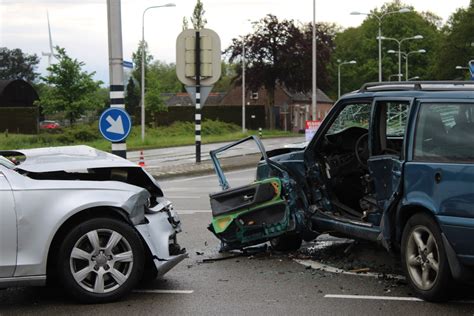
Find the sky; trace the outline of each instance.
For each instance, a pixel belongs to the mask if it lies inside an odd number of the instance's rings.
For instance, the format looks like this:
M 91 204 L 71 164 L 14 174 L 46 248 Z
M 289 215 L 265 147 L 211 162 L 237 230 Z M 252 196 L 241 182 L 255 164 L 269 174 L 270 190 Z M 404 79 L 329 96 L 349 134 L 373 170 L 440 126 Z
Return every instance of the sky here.
M 108 41 L 106 0 L 0 0 L 0 47 L 19 48 L 29 54 L 37 54 L 42 59 L 37 70 L 44 75 L 47 64 L 47 58 L 40 55 L 49 50 L 47 19 L 47 10 L 49 13 L 53 44 L 64 47 L 70 56 L 84 62 L 86 71 L 96 71 L 95 79 L 108 83 Z M 131 60 L 132 52 L 136 50 L 139 41 L 142 35 L 142 13 L 148 7 L 174 2 L 176 7 L 157 8 L 148 10 L 145 16 L 145 40 L 149 43 L 150 53 L 157 59 L 170 63 L 176 61 L 176 39 L 182 28 L 183 17 L 190 17 L 197 0 L 121 0 L 122 18 L 122 35 L 124 60 Z M 309 0 L 203 0 L 207 23 L 206 27 L 216 31 L 221 39 L 221 49 L 228 47 L 232 39 L 249 33 L 252 29 L 249 21 L 256 21 L 271 13 L 281 19 L 291 19 L 303 22 L 311 22 L 313 17 L 313 1 Z M 367 12 L 390 1 L 378 0 L 355 1 L 351 0 L 316 0 L 316 22 L 333 22 L 345 28 L 359 26 L 366 17 L 350 15 L 352 11 Z M 403 4 L 412 5 L 417 12 L 430 11 L 441 17 L 445 22 L 456 9 L 469 6 L 469 0 L 403 0 Z

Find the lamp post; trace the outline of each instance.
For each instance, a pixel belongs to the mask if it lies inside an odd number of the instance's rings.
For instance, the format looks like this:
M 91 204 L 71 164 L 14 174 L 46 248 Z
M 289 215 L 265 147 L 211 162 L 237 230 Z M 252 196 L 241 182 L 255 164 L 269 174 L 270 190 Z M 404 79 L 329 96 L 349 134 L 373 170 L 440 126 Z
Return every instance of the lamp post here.
M 421 35 L 415 35 L 415 36 L 404 38 L 400 40 L 393 38 L 388 37 L 384 37 L 382 36 L 381 40 L 390 40 L 394 41 L 398 43 L 398 57 L 399 61 L 398 74 L 401 74 L 401 44 L 405 41 L 410 40 L 414 40 L 423 39 L 423 36 Z M 399 76 L 399 81 L 401 81 L 401 76 Z
M 403 74 L 399 73 L 401 74 L 393 74 L 389 76 L 389 81 L 393 81 L 390 79 L 393 77 L 397 77 L 400 79 L 397 81 L 401 81 L 400 78 L 403 77 Z
M 418 76 L 413 76 L 415 77 L 408 78 L 407 81 L 417 80 L 421 78 Z
M 245 47 L 246 43 L 245 42 L 245 36 L 243 36 L 242 39 L 242 133 L 246 133 L 246 106 L 245 108 L 246 102 L 246 87 L 245 74 L 246 68 Z M 247 19 L 243 22 L 250 22 L 250 19 Z
M 364 15 L 371 16 L 375 17 L 378 21 L 378 37 L 377 35 L 378 42 L 378 46 L 379 72 L 379 82 L 383 82 L 382 75 L 382 47 L 381 43 L 382 39 L 381 30 L 382 19 L 389 14 L 402 13 L 410 12 L 412 10 L 408 8 L 400 8 L 399 10 L 391 11 L 387 12 L 383 14 L 368 13 L 358 12 L 351 12 L 351 15 Z
M 142 43 L 141 78 L 141 136 L 142 142 L 144 142 L 145 136 L 145 50 L 144 27 L 144 22 L 145 14 L 148 10 L 156 8 L 167 7 L 173 7 L 177 6 L 173 3 L 170 3 L 162 5 L 156 6 L 151 6 L 147 8 L 143 11 L 142 18 L 142 39 L 141 43 Z
M 317 97 L 317 84 L 316 80 L 317 80 L 316 74 L 317 68 L 317 62 L 316 58 L 317 54 L 317 45 L 316 26 L 315 22 L 316 18 L 316 0 L 313 0 L 313 9 L 312 32 L 312 120 L 316 120 L 317 119 L 316 115 Z
M 340 98 L 341 92 L 341 66 L 343 65 L 350 64 L 354 64 L 358 63 L 354 60 L 341 62 L 340 60 L 337 60 L 338 64 L 338 99 Z
M 469 67 L 464 67 L 459 65 L 454 68 L 457 70 L 469 70 Z
M 411 51 L 407 53 L 405 52 L 400 52 L 400 53 L 405 59 L 405 78 L 408 78 L 408 59 L 409 55 L 414 54 L 422 54 L 426 53 L 426 50 L 424 49 L 418 49 L 420 50 Z M 388 50 L 387 53 L 391 54 L 395 54 L 399 52 L 392 50 Z

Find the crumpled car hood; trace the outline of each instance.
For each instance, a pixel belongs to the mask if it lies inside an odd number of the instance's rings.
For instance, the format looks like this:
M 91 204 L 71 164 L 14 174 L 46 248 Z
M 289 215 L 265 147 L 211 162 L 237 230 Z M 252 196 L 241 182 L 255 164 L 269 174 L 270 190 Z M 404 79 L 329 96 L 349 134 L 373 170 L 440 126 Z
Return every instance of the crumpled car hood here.
M 84 170 L 92 168 L 117 167 L 137 167 L 134 163 L 112 154 L 98 150 L 88 146 L 81 145 L 70 146 L 15 150 L 5 151 L 0 151 L 0 155 L 7 156 L 11 156 L 18 155 L 27 158 L 16 167 L 20 169 L 31 172 L 47 172 L 67 170 Z
M 159 185 L 153 177 L 145 170 L 139 166 L 127 160 L 112 154 L 84 145 L 57 147 L 0 151 L 0 155 L 7 157 L 20 157 L 20 163 L 16 165 L 15 169 L 23 174 L 27 174 L 30 178 L 38 180 L 73 180 L 118 181 L 138 186 L 146 189 L 154 196 L 163 196 L 163 193 Z

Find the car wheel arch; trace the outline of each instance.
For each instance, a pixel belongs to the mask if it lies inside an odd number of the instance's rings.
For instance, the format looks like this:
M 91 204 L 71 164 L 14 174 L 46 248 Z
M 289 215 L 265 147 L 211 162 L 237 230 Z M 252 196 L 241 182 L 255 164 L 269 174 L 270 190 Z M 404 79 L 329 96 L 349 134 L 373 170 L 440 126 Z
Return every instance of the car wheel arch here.
M 426 207 L 421 205 L 405 205 L 400 208 L 397 213 L 396 230 L 396 242 L 397 246 L 401 246 L 402 235 L 406 225 L 409 219 L 416 214 L 421 213 L 425 214 L 429 216 L 439 225 L 439 224 L 435 216 L 433 211 Z
M 46 267 L 46 273 L 48 280 L 48 282 L 54 279 L 55 267 L 55 259 L 61 243 L 64 237 L 71 228 L 86 220 L 94 218 L 110 218 L 122 221 L 132 225 L 125 211 L 114 207 L 95 207 L 82 210 L 72 215 L 60 224 L 58 228 L 54 233 L 48 248 Z

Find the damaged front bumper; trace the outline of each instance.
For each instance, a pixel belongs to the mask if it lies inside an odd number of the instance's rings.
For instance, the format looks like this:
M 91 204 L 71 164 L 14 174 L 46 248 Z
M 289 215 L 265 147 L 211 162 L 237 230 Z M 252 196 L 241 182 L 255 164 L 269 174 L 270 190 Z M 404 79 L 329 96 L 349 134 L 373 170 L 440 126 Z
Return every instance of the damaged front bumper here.
M 157 270 L 157 276 L 162 276 L 172 268 L 188 256 L 185 249 L 180 247 L 177 241 L 176 235 L 181 231 L 181 224 L 178 215 L 172 208 L 166 199 L 162 199 L 155 207 L 149 208 L 145 215 L 146 223 L 135 226 L 138 231 L 146 242 L 152 256 L 154 264 Z

